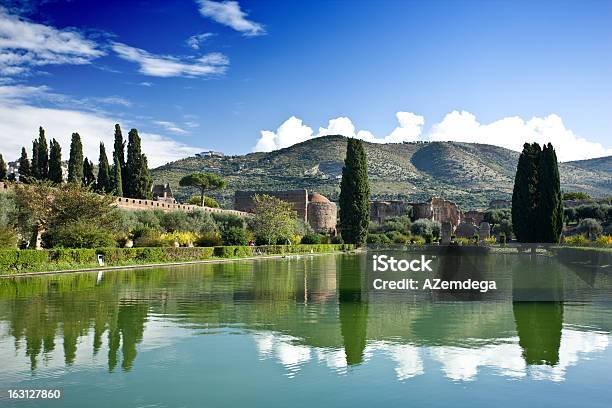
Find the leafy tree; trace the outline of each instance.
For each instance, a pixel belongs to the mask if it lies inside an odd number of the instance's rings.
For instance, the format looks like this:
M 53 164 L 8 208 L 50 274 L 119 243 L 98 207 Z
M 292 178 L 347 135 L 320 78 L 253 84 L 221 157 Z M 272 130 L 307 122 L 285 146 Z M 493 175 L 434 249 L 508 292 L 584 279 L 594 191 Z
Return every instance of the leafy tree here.
M 2 193 L 0 196 L 0 248 L 15 248 L 17 244 L 17 219 L 18 215 L 13 193 Z
M 122 177 L 121 169 L 119 161 L 115 156 L 114 161 L 112 168 L 112 193 L 116 196 L 123 196 Z
M 44 129 L 41 127 L 39 127 L 38 153 L 38 175 L 41 180 L 47 180 L 49 177 L 49 152 Z
M 575 207 L 569 207 L 564 209 L 564 220 L 565 218 L 567 224 L 569 225 L 570 221 L 571 222 L 577 221 L 577 211 Z
M 112 171 L 113 173 L 113 190 L 118 191 L 123 190 L 123 188 L 118 188 L 126 185 L 126 178 L 125 147 L 125 142 L 123 139 L 121 128 L 119 124 L 115 125 L 114 139 L 113 162 L 113 166 L 115 166 Z M 121 175 L 121 178 L 117 177 L 117 174 Z M 122 194 L 116 194 L 119 196 L 123 195 Z M 117 161 L 118 165 L 115 164 Z
M 72 136 L 70 150 L 70 154 L 68 164 L 68 183 L 81 183 L 83 178 L 83 161 L 84 163 L 83 155 L 82 144 L 80 136 L 78 133 L 73 133 Z
M 213 198 L 208 196 L 204 196 L 204 207 L 216 208 L 220 207 L 218 202 Z M 187 204 L 201 206 L 202 202 L 201 201 L 201 196 L 199 195 L 193 195 L 195 196 L 191 196 L 187 201 Z
M 259 242 L 263 242 L 267 244 L 276 244 L 277 242 L 290 240 L 294 234 L 297 226 L 297 213 L 293 208 L 292 204 L 273 196 L 256 194 L 254 198 L 254 215 L 250 221 L 252 230 Z
M 339 198 L 340 210 L 340 231 L 345 242 L 360 245 L 364 243 L 367 235 L 370 215 L 370 192 L 367 171 L 366 155 L 362 141 L 357 139 L 349 138 L 347 144 L 347 149 L 344 166 L 342 172 L 341 189 Z
M 200 189 L 200 201 L 199 205 L 204 206 L 205 202 L 204 197 L 205 199 L 204 192 L 224 188 L 226 185 L 226 183 L 219 175 L 211 173 L 193 173 L 180 178 L 179 185 L 183 187 L 194 187 Z
M 592 198 L 588 193 L 584 192 L 564 192 L 563 195 L 563 200 L 572 200 L 576 201 L 583 200 L 592 200 Z
M 538 224 L 537 220 L 536 207 L 538 200 L 538 173 L 540 154 L 541 151 L 540 146 L 536 143 L 531 144 L 525 143 L 521 154 L 518 161 L 517 170 L 515 177 L 512 201 L 512 223 L 515 235 L 519 242 L 537 242 L 537 230 Z
M 2 154 L 0 154 L 0 181 L 3 181 L 7 179 L 7 172 L 8 172 L 6 164 L 3 158 Z
M 41 235 L 47 226 L 47 222 L 53 211 L 51 207 L 52 197 L 52 191 L 49 184 L 44 182 L 34 182 L 30 185 L 17 185 L 15 189 L 15 201 L 17 205 L 18 213 L 18 225 L 21 235 L 27 240 L 30 247 L 39 247 Z
M 110 168 L 104 145 L 103 143 L 100 143 L 99 157 L 98 170 L 98 174 L 96 186 L 98 192 L 103 193 L 110 193 L 112 190 L 111 177 Z
M 85 186 L 93 186 L 96 181 L 96 179 L 94 173 L 94 167 L 92 162 L 86 157 L 85 158 L 83 162 L 83 175 L 82 184 Z
M 502 234 L 509 239 L 512 237 L 513 228 L 512 226 L 512 222 L 510 218 L 503 218 L 492 229 L 492 233 L 499 235 L 503 235 Z
M 28 182 L 31 176 L 30 161 L 29 161 L 25 147 L 22 147 L 21 155 L 19 161 L 19 174 L 21 182 Z
M 43 237 L 45 246 L 51 247 L 55 246 L 74 247 L 95 247 L 113 245 L 112 235 L 116 230 L 118 217 L 116 208 L 111 205 L 113 198 L 108 196 L 101 196 L 73 183 L 69 183 L 53 190 L 53 199 L 48 204 L 49 210 L 45 225 L 46 232 Z
M 537 231 L 538 242 L 545 243 L 558 243 L 563 229 L 563 204 L 560 187 L 560 179 L 556 154 L 552 145 L 549 143 L 543 147 L 540 155 L 538 173 L 538 200 L 536 204 L 536 213 L 538 224 Z
M 152 180 L 149 174 L 147 160 L 145 155 L 141 153 L 141 140 L 136 129 L 131 129 L 128 135 L 127 160 L 125 165 L 126 171 L 125 182 L 123 185 L 124 194 L 128 197 L 145 199 L 150 197 L 151 191 Z
M 50 145 L 49 166 L 49 178 L 53 183 L 60 184 L 63 182 L 62 160 L 61 157 L 61 147 L 59 143 L 53 138 Z
M 427 219 L 418 219 L 411 225 L 410 232 L 414 235 L 418 235 L 424 237 L 427 235 L 433 235 L 432 223 Z
M 591 218 L 603 221 L 606 219 L 606 212 L 603 207 L 598 204 L 587 204 L 585 205 L 581 205 L 576 208 L 577 218 L 581 220 L 587 218 Z
M 30 169 L 31 173 L 31 177 L 38 180 L 41 180 L 40 173 L 39 150 L 39 144 L 38 140 L 34 139 L 32 143 L 32 157 Z
M 599 221 L 595 219 L 589 218 L 581 220 L 578 226 L 578 231 L 586 235 L 590 239 L 594 239 L 602 233 L 603 229 Z

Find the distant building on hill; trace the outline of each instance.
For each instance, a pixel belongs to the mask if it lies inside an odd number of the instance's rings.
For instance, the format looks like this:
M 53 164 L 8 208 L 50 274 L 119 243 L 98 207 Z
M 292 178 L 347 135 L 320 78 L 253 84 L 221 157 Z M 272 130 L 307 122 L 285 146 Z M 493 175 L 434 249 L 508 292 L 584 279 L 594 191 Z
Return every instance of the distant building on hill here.
M 208 151 L 204 151 L 196 154 L 195 156 L 199 158 L 212 157 L 224 157 L 224 153 L 222 152 L 214 151 L 210 150 Z

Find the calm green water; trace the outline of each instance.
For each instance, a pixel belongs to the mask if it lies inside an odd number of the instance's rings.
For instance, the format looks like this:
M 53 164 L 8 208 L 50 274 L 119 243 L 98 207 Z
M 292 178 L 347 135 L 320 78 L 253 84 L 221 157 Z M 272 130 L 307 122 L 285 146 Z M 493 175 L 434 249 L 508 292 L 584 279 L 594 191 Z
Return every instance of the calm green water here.
M 374 293 L 364 286 L 364 258 L 352 255 L 332 255 L 297 259 L 252 261 L 145 270 L 41 277 L 0 281 L 0 387 L 4 395 L 9 388 L 62 388 L 65 397 L 59 402 L 31 402 L 0 400 L 0 405 L 13 406 L 111 407 L 214 407 L 237 406 L 320 407 L 335 406 L 358 407 L 394 406 L 513 407 L 612 407 L 612 298 L 610 268 L 569 268 L 552 259 L 519 261 L 509 255 L 495 255 L 485 264 L 507 282 L 513 271 L 531 262 L 532 269 L 558 273 L 565 287 L 579 281 L 586 288 L 603 288 L 577 302 L 513 302 L 512 291 L 474 301 L 453 301 L 426 293 Z

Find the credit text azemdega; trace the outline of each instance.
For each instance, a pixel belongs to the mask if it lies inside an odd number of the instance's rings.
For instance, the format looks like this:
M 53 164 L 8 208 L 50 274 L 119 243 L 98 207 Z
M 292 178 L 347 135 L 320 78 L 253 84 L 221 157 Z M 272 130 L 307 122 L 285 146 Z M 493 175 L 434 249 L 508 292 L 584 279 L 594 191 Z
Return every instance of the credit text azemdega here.
M 396 280 L 387 280 L 380 278 L 373 279 L 373 288 L 376 290 L 427 290 L 476 290 L 483 293 L 497 289 L 496 281 L 464 279 L 466 280 L 444 280 L 436 278 L 427 278 L 419 286 L 419 280 L 411 278 L 407 278 Z M 433 272 L 430 265 L 433 259 L 429 259 L 423 255 L 416 259 L 397 259 L 391 256 L 383 255 L 373 255 L 373 272 Z

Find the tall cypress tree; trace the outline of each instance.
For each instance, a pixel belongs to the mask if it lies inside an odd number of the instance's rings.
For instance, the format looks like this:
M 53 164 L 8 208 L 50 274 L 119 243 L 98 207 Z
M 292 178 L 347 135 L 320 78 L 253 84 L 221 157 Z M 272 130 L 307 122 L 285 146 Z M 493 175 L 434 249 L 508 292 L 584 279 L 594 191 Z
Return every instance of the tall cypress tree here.
M 6 164 L 3 158 L 2 154 L 0 154 L 0 181 L 3 181 L 7 179 L 7 174 L 8 172 Z
M 124 195 L 123 191 L 122 182 L 122 176 L 120 164 L 117 157 L 115 157 L 114 162 L 112 168 L 112 193 L 116 196 L 120 197 Z
M 38 153 L 38 172 L 40 180 L 45 180 L 49 178 L 49 152 L 44 129 L 41 127 L 39 127 Z
M 73 133 L 72 136 L 70 149 L 70 153 L 68 165 L 68 182 L 77 183 L 81 183 L 83 176 L 83 156 L 82 145 L 79 133 Z
M 96 180 L 94 173 L 94 167 L 92 162 L 86 157 L 85 156 L 83 163 L 83 168 L 82 173 L 83 171 L 82 184 L 85 186 L 90 186 L 94 184 Z
M 123 193 L 122 178 L 120 164 L 115 156 L 113 165 L 111 169 L 111 187 L 112 185 L 111 193 L 116 196 L 122 196 L 125 194 Z
M 100 143 L 99 157 L 97 182 L 96 186 L 97 190 L 101 193 L 108 193 L 112 191 L 111 181 L 111 177 L 110 168 L 104 144 Z
M 339 200 L 340 208 L 340 231 L 345 242 L 360 245 L 364 243 L 367 235 L 370 217 L 370 193 L 368 180 L 366 155 L 362 141 L 350 137 L 348 140 L 345 162 L 342 172 L 341 188 Z
M 151 179 L 148 172 L 146 156 L 141 153 L 141 141 L 136 129 L 131 129 L 128 135 L 128 141 L 126 167 L 125 184 L 123 184 L 124 193 L 126 197 L 135 198 L 146 198 L 150 196 Z
M 19 181 L 24 182 L 28 182 L 31 176 L 30 162 L 28 158 L 26 148 L 22 147 L 21 155 L 19 161 Z
M 32 158 L 30 168 L 31 177 L 35 178 L 36 179 L 40 179 L 40 174 L 39 151 L 39 144 L 37 139 L 35 139 L 32 143 Z
M 515 177 L 512 201 L 512 222 L 513 228 L 516 238 L 519 242 L 532 243 L 538 241 L 537 232 L 537 218 L 536 207 L 538 199 L 538 171 L 540 155 L 540 146 L 536 143 L 531 144 L 525 143 L 517 165 L 517 171 Z
M 52 139 L 50 144 L 49 165 L 49 179 L 54 183 L 59 184 L 63 182 L 62 160 L 61 157 L 61 147 L 59 143 L 54 139 Z
M 537 233 L 538 242 L 545 243 L 558 243 L 563 227 L 563 208 L 557 159 L 553 146 L 549 143 L 543 147 L 540 157 L 538 171 L 538 190 L 537 215 Z
M 116 158 L 118 162 L 121 175 L 121 182 L 122 186 L 126 186 L 126 178 L 127 174 L 126 172 L 125 149 L 125 142 L 123 139 L 121 128 L 119 124 L 115 125 L 114 137 L 113 164 Z M 115 180 L 114 186 L 115 190 L 117 187 L 117 183 Z M 113 175 L 115 172 L 113 170 Z

